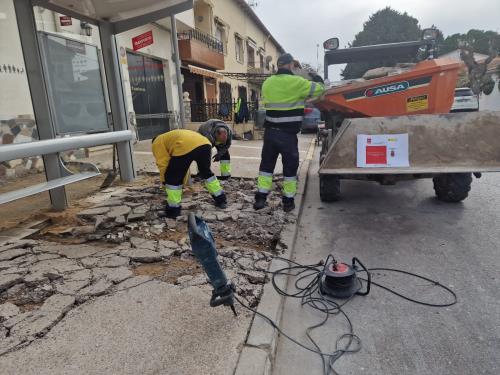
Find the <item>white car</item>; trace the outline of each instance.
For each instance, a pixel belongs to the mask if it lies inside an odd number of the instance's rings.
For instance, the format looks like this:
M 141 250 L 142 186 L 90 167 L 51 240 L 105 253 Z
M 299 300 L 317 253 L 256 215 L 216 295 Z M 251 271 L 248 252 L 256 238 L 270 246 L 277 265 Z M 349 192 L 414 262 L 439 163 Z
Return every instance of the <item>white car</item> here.
M 454 101 L 450 112 L 460 112 L 479 111 L 479 100 L 478 96 L 474 94 L 470 88 L 456 88 L 455 90 Z

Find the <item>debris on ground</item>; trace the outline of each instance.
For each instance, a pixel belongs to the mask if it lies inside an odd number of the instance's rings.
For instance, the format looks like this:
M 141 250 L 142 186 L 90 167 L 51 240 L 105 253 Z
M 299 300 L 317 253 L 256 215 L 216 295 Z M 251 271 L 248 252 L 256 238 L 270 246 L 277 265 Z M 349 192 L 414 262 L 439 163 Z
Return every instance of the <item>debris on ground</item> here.
M 216 241 L 221 265 L 235 285 L 237 293 L 253 308 L 258 304 L 263 284 L 268 281 L 266 271 L 273 254 L 279 254 L 282 248 L 280 234 L 284 225 L 295 220 L 293 215 L 284 213 L 279 207 L 282 202 L 278 191 L 269 195 L 268 207 L 255 213 L 252 207 L 255 184 L 252 180 L 234 178 L 223 183 L 228 199 L 228 209 L 220 210 L 215 207 L 209 194 L 197 183 L 186 190 L 182 204 L 182 216 L 175 220 L 160 218 L 159 213 L 163 210 L 165 196 L 160 188 L 139 186 L 112 188 L 92 197 L 92 206 L 80 208 L 72 217 L 56 221 L 31 239 L 16 241 L 0 246 L 0 355 L 26 345 L 47 333 L 72 309 L 95 298 L 124 290 L 154 280 L 172 284 L 179 288 L 199 287 L 208 283 L 206 276 L 191 252 L 187 230 L 187 214 L 193 211 L 208 223 Z

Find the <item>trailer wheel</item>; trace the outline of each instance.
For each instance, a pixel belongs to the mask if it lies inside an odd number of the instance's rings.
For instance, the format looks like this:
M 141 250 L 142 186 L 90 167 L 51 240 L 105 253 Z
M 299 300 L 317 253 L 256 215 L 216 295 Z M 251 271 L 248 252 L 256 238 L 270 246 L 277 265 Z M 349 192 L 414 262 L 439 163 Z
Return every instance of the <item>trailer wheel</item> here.
M 337 176 L 333 175 L 320 175 L 320 197 L 323 202 L 334 202 L 340 200 L 341 196 L 340 187 L 340 180 Z
M 434 189 L 436 195 L 439 200 L 447 202 L 460 202 L 467 198 L 468 194 L 471 189 L 472 177 L 472 173 L 454 173 L 452 174 L 443 174 L 433 178 Z

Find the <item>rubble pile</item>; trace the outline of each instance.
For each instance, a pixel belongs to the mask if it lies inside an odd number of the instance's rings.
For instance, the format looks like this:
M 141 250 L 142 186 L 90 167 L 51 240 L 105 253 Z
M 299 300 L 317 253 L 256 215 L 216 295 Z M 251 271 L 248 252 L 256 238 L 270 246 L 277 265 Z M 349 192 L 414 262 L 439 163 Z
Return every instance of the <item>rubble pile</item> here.
M 116 191 L 108 190 L 95 205 L 77 212 L 77 225 L 55 230 L 47 228 L 44 234 L 34 239 L 22 240 L 0 246 L 0 355 L 27 344 L 44 335 L 72 309 L 95 298 L 124 290 L 155 279 L 176 285 L 180 288 L 197 287 L 208 288 L 206 276 L 192 254 L 187 233 L 187 214 L 194 211 L 208 223 L 216 240 L 220 261 L 228 276 L 235 283 L 237 293 L 252 307 L 258 304 L 263 284 L 268 281 L 266 270 L 273 255 L 281 251 L 280 233 L 284 224 L 295 219 L 278 208 L 281 197 L 276 193 L 270 196 L 269 207 L 256 213 L 253 209 L 254 181 L 241 179 L 233 179 L 224 183 L 229 205 L 226 210 L 215 209 L 209 195 L 196 185 L 186 193 L 183 202 L 183 215 L 176 220 L 160 218 L 158 213 L 164 206 L 164 193 L 157 188 L 130 187 Z

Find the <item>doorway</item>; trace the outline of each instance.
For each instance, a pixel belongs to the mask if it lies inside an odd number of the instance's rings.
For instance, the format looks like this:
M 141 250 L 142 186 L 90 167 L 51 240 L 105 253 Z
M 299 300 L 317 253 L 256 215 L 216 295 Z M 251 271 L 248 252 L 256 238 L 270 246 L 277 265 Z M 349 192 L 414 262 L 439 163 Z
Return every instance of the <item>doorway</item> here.
M 127 52 L 127 56 L 128 66 L 134 111 L 136 115 L 137 127 L 139 140 L 151 139 L 156 136 L 170 130 L 167 114 L 168 110 L 162 61 L 134 53 Z
M 217 100 L 216 80 L 212 78 L 205 78 L 206 89 L 206 93 L 207 101 L 210 102 L 216 102 Z

